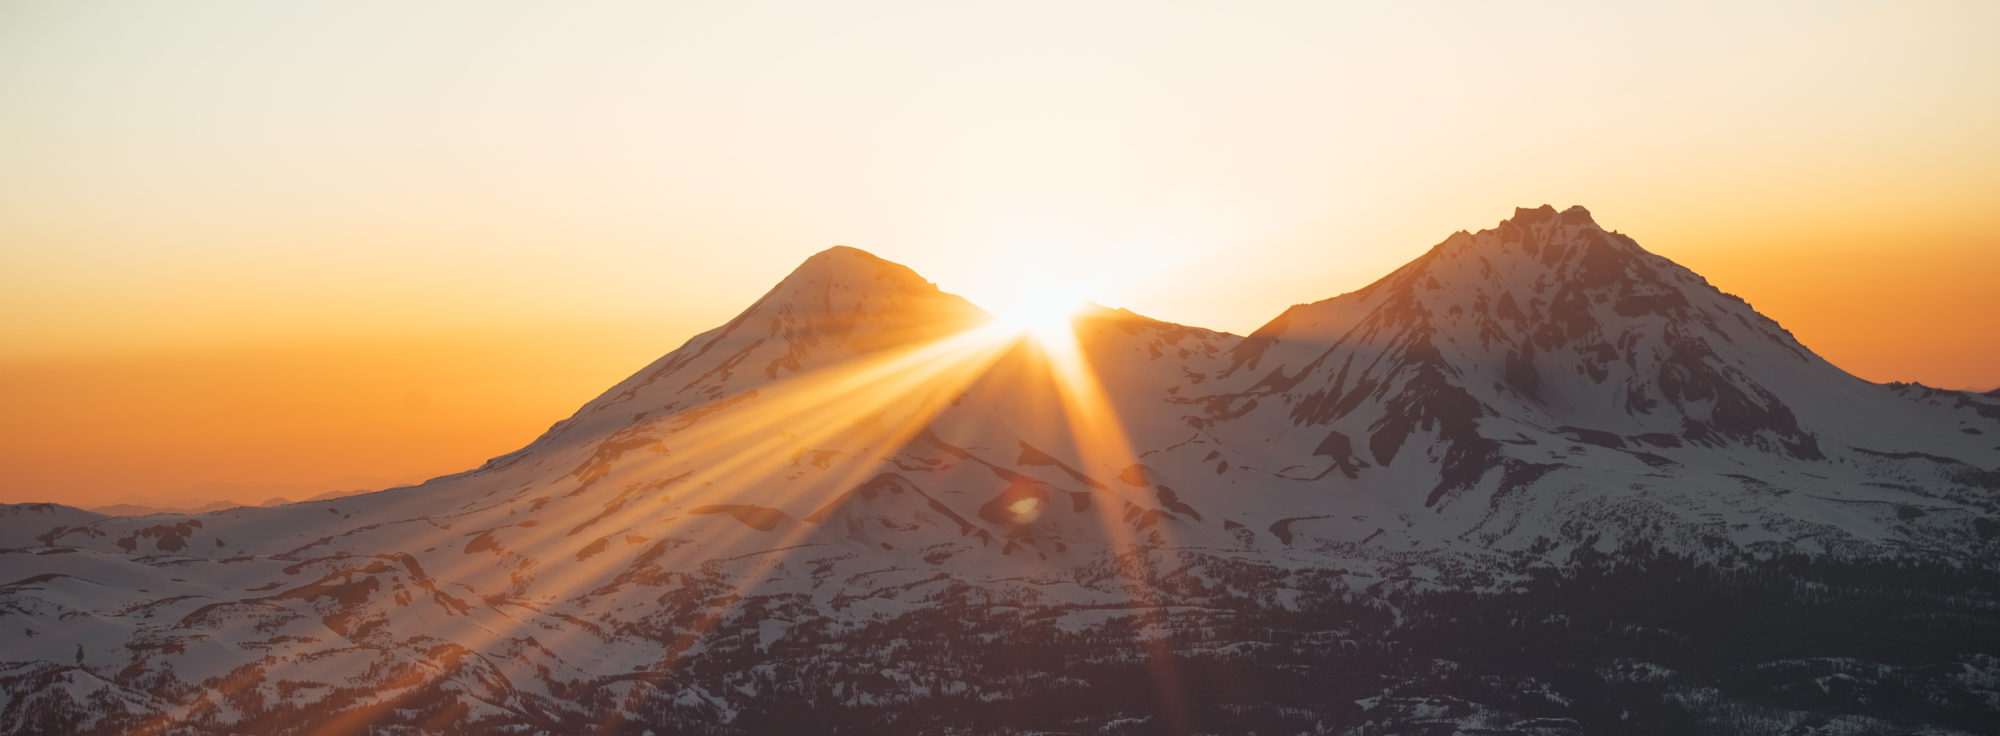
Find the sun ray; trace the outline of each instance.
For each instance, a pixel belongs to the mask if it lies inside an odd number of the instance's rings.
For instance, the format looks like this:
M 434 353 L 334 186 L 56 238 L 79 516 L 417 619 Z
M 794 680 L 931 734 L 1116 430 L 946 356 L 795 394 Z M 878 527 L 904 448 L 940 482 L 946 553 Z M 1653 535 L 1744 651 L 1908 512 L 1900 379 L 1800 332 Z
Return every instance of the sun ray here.
M 897 407 L 895 424 L 870 433 L 878 456 L 855 464 L 832 483 L 851 486 L 917 433 L 1006 348 L 991 326 L 917 347 L 822 368 L 758 390 L 758 395 L 726 412 L 694 421 L 669 434 L 683 450 L 674 455 L 683 464 L 703 469 L 676 485 L 699 490 L 700 494 L 720 501 L 761 486 L 785 494 L 768 500 L 778 506 L 813 489 L 765 482 L 781 469 L 774 461 L 782 448 L 808 446 L 845 433 L 853 435 L 858 418 Z M 572 555 L 583 542 L 563 534 L 582 514 L 574 513 L 563 519 L 546 519 L 535 536 L 517 541 L 513 552 L 534 561 Z M 533 589 L 541 605 L 571 595 L 623 561 L 613 555 L 565 567 L 564 583 L 553 589 L 544 584 Z M 812 530 L 809 524 L 796 523 L 768 550 L 774 550 L 732 584 L 727 597 L 737 597 L 757 583 L 781 558 L 782 552 Z M 466 578 L 495 574 L 496 566 L 470 559 L 452 569 L 432 571 L 434 578 L 460 585 Z M 655 507 L 632 503 L 615 515 L 598 522 L 613 531 L 658 513 Z M 634 478 L 646 478 L 660 469 L 657 463 L 633 463 L 598 481 L 608 488 Z M 485 627 L 454 637 L 457 643 L 478 647 L 508 635 Z M 453 534 L 439 529 L 432 540 L 448 542 Z M 661 677 L 671 670 L 671 659 L 657 665 Z M 752 531 L 746 527 L 729 535 L 734 540 Z M 683 507 L 702 498 L 687 497 Z M 687 632 L 700 637 L 705 629 Z M 514 618 L 516 628 L 527 624 Z M 759 438 L 746 444 L 742 437 Z
M 880 434 L 882 453 L 866 462 L 856 463 L 832 483 L 835 488 L 850 487 L 881 466 L 888 456 L 913 438 L 950 403 L 951 397 L 982 374 L 1000 352 L 990 335 L 975 330 L 945 342 L 957 343 L 962 340 L 968 345 L 949 345 L 941 357 L 926 357 L 930 369 L 912 385 L 905 361 L 893 360 L 870 372 L 879 374 L 885 380 L 895 378 L 903 387 L 900 398 L 916 398 L 916 407 L 904 419 Z M 784 551 L 791 548 L 814 529 L 810 523 L 801 522 L 794 525 L 765 553 L 760 554 L 750 568 L 738 576 L 722 599 L 739 600 L 783 560 Z M 671 673 L 680 653 L 670 651 L 650 674 L 654 683 Z M 722 616 L 699 620 L 688 635 L 696 637 L 705 636 L 709 627 L 721 622 Z M 736 538 L 750 532 L 746 530 L 736 530 Z M 850 411 L 854 408 L 841 406 L 835 411 Z M 613 713 L 605 717 L 615 720 Z
M 1107 469 L 1115 475 L 1138 464 L 1137 454 L 1114 406 L 1102 386 L 1077 333 L 1069 329 L 1045 352 L 1058 393 L 1059 402 L 1084 469 Z M 1092 504 L 1111 547 L 1107 552 L 1116 558 L 1132 554 L 1138 578 L 1123 587 L 1146 621 L 1165 609 L 1153 595 L 1149 554 L 1121 516 L 1122 508 L 1103 503 Z M 1148 663 L 1170 731 L 1187 732 L 1192 722 L 1186 708 L 1184 682 L 1170 647 L 1163 639 L 1146 637 L 1134 630 L 1147 655 Z M 1124 564 L 1113 568 L 1127 573 Z M 1159 551 L 1171 556 L 1170 548 Z
M 561 580 L 531 575 L 520 604 L 533 612 L 597 585 L 633 560 L 626 554 L 585 559 L 577 553 L 597 535 L 577 535 L 575 531 L 594 526 L 609 535 L 639 531 L 648 539 L 664 539 L 697 520 L 684 512 L 699 505 L 752 499 L 756 505 L 794 510 L 812 494 L 840 493 L 862 482 L 917 437 L 971 385 L 988 376 L 1002 355 L 1018 351 L 1047 382 L 1057 414 L 1049 418 L 1070 437 L 1071 450 L 1087 473 L 1116 473 L 1139 462 L 1127 433 L 1073 326 L 1073 306 L 1040 313 L 1054 318 L 1028 329 L 1020 319 L 999 320 L 924 344 L 853 358 L 650 421 L 634 436 L 660 440 L 667 452 L 622 460 L 587 485 L 612 490 L 686 470 L 658 493 L 671 495 L 682 515 L 667 521 L 658 505 L 614 498 L 597 514 L 593 504 L 571 504 L 559 518 L 541 517 L 535 531 L 512 538 L 508 552 L 526 560 L 565 559 Z M 727 607 L 761 583 L 817 527 L 800 517 L 771 537 L 762 537 L 748 563 L 732 573 L 716 598 L 725 608 L 681 623 L 681 641 L 698 641 L 727 616 Z M 1106 488 L 1106 502 L 1091 503 L 1107 541 L 1105 553 L 1128 561 L 1115 567 L 1129 579 L 1122 585 L 1143 625 L 1158 621 L 1162 605 L 1149 590 L 1152 554 L 1120 515 L 1124 503 Z M 1166 720 L 1185 725 L 1182 680 L 1164 638 L 1145 635 L 1150 625 L 1133 632 L 1144 648 Z M 677 569 L 694 556 L 729 548 L 764 531 L 729 525 L 716 516 L 701 548 L 676 550 L 649 563 L 663 570 Z M 790 457 L 829 442 L 846 444 L 855 457 L 809 482 L 789 482 Z M 502 614 L 510 622 L 469 623 L 456 642 L 476 648 L 511 635 L 506 629 L 530 626 L 527 620 Z M 431 576 L 453 584 L 503 573 L 484 558 L 471 558 Z M 684 647 L 663 641 L 662 656 L 640 678 L 657 686 L 671 675 Z M 1033 524 L 1044 508 L 1021 509 L 1015 523 Z M 445 544 L 462 533 L 439 528 L 433 539 Z

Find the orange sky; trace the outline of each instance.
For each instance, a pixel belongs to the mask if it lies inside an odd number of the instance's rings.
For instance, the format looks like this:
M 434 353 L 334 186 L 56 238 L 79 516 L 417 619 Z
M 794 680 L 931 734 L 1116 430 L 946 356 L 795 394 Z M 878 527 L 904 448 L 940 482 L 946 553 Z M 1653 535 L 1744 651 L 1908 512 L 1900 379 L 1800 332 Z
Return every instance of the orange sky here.
M 257 2 L 131 5 L 80 2 L 0 5 L 0 389 L 0 502 L 166 496 L 203 482 L 320 487 L 344 479 L 415 479 L 464 469 L 520 445 L 613 382 L 747 305 L 807 255 L 839 242 L 870 250 L 982 302 L 1004 301 L 1022 280 L 1059 269 L 1111 305 L 1240 334 L 1284 309 L 1363 286 L 1456 230 L 1489 227 L 1518 206 L 1575 204 L 1770 314 L 1830 360 L 1866 378 L 1990 390 L 2000 379 L 2000 65 L 2000 6 L 1982 2 L 1687 4 L 1638 10 L 1601 4 L 1009 3 L 338 4 L 313 8 Z

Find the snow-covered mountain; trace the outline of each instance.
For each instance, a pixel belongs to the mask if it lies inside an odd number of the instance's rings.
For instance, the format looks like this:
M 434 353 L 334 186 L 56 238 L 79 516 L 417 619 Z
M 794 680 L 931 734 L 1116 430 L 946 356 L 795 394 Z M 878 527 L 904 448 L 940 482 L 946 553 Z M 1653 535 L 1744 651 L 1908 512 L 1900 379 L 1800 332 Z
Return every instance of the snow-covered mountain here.
M 1354 490 L 1377 508 L 1343 533 L 1369 535 L 1384 518 L 1408 517 L 1407 526 L 1445 536 L 1412 543 L 1428 546 L 1454 539 L 1514 549 L 1542 538 L 1562 545 L 1594 536 L 1603 544 L 1639 537 L 1681 546 L 1876 551 L 1928 549 L 1950 556 L 1980 546 L 1976 522 L 1992 513 L 1983 495 L 1957 499 L 1956 485 L 1988 483 L 2000 460 L 1992 397 L 1932 390 L 1924 402 L 1913 389 L 1871 385 L 1829 364 L 1748 305 L 1622 235 L 1601 229 L 1581 206 L 1522 210 L 1492 230 L 1456 233 L 1420 258 L 1361 291 L 1291 309 L 1237 345 L 1224 375 L 1236 389 L 1209 397 L 1210 430 L 1253 454 L 1242 462 Z
M 1353 294 L 1293 308 L 1245 338 L 1094 307 L 1075 321 L 1076 345 L 1045 345 L 1002 329 L 978 308 L 897 265 L 845 246 L 816 254 L 738 317 L 666 354 L 515 453 L 421 485 L 319 502 L 181 516 L 114 518 L 48 505 L 6 507 L 0 522 L 0 627 L 11 639 L 0 661 L 1 732 L 171 732 L 607 730 L 675 722 L 729 730 L 781 676 L 735 658 L 864 640 L 897 650 L 879 631 L 944 607 L 1027 611 L 1059 632 L 1097 632 L 1110 620 L 1254 599 L 1293 608 L 1352 589 L 1504 589 L 1529 569 L 1640 543 L 1706 559 L 1796 553 L 1995 569 L 2000 512 L 2000 397 L 1860 381 L 1821 359 L 1766 317 L 1575 209 L 1540 207 L 1479 233 L 1458 233 L 1381 281 Z M 932 669 L 922 683 L 892 681 L 842 698 L 1009 697 Z

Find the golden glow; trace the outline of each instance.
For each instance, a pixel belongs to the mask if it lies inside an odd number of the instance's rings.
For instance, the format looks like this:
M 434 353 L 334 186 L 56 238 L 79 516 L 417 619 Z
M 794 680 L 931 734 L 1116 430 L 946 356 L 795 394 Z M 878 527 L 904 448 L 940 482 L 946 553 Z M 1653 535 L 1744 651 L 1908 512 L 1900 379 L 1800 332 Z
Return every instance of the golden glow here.
M 1061 346 L 1073 343 L 1073 320 L 1088 304 L 1084 290 L 1070 282 L 1046 275 L 1021 281 L 1012 300 L 991 306 L 991 310 L 1004 331 L 1011 334 L 1029 336 L 1045 346 Z
M 0 470 L 0 502 L 57 500 L 87 506 L 116 503 L 132 495 L 138 503 L 205 499 L 257 504 L 277 495 L 297 500 L 328 491 L 377 489 L 462 471 L 529 441 L 591 398 L 659 355 L 659 326 L 643 322 L 432 331 L 152 349 L 0 362 Z M 199 486 L 211 480 L 237 485 Z
M 1870 379 L 2000 387 L 1991 315 L 2000 314 L 2000 135 L 2000 4 L 1842 3 L 1744 5 L 1719 24 L 1708 7 L 1396 3 L 1168 4 L 917 4 L 860 13 L 845 4 L 673 3 L 479 6 L 0 3 L 0 275 L 0 500 L 97 503 L 211 481 L 304 485 L 348 476 L 414 478 L 462 470 L 509 449 L 688 336 L 728 321 L 811 252 L 844 241 L 900 263 L 996 311 L 995 326 L 777 381 L 723 414 L 683 413 L 666 454 L 613 468 L 596 482 L 615 488 L 674 469 L 676 505 L 757 502 L 784 508 L 859 484 L 1011 354 L 1031 356 L 1071 455 L 1083 473 L 1109 479 L 1138 460 L 1073 315 L 1086 297 L 1164 319 L 1246 334 L 1285 308 L 1363 287 L 1457 229 L 1486 228 L 1517 206 L 1574 204 L 1753 303 L 1831 360 Z M 554 505 L 514 553 L 563 567 L 531 595 L 578 595 L 632 556 L 582 554 L 596 538 L 657 540 L 697 525 L 717 546 L 768 533 L 784 548 L 812 528 L 794 518 L 763 533 L 716 515 L 662 519 L 657 499 Z M 1176 566 L 1168 553 L 1144 550 L 1120 512 L 1117 482 L 1091 508 L 1134 579 Z M 813 482 L 791 482 L 805 449 L 856 436 L 873 439 Z M 1143 640 L 1168 705 L 1180 681 L 1162 638 Z M 1021 525 L 1065 519 L 1066 504 L 1019 500 L 1005 510 Z M 462 617 L 443 638 L 471 645 L 519 631 Z M 786 555 L 732 561 L 735 591 L 757 585 Z M 506 572 L 471 554 L 446 580 Z M 1084 291 L 1036 279 L 1118 276 Z M 1155 612 L 1149 586 L 1131 585 L 1134 610 Z M 718 620 L 696 616 L 681 633 L 697 638 Z M 553 649 L 580 632 L 536 632 Z
M 1457 229 L 1488 227 L 1518 206 L 1575 205 L 1754 304 L 1835 363 L 1866 378 L 1984 389 L 2000 386 L 2000 344 L 1986 315 L 1999 314 L 2000 72 L 2000 3 L 1762 3 L 1736 8 L 1727 24 L 1699 5 L 1468 6 L 1441 13 L 1426 4 L 1145 4 L 1109 3 L 920 4 L 873 13 L 811 3 L 774 13 L 754 2 L 403 8 L 345 3 L 303 9 L 253 3 L 183 5 L 0 3 L 0 273 L 11 277 L 0 298 L 0 502 L 158 494 L 206 481 L 270 484 L 446 473 L 513 447 L 611 381 L 741 310 L 805 256 L 840 241 L 864 248 L 996 309 L 1034 274 L 1145 273 L 1085 296 L 1148 316 L 1245 334 L 1289 307 L 1363 287 Z M 401 335 L 469 333 L 523 358 L 500 378 L 533 399 L 476 407 L 435 398 L 427 416 L 439 442 L 389 440 L 368 426 L 414 391 L 402 366 L 437 359 L 440 348 L 402 346 Z M 269 369 L 307 354 L 326 383 L 258 410 L 239 400 L 232 360 L 251 352 Z M 616 351 L 576 347 L 560 328 L 637 321 Z M 417 393 L 459 396 L 488 391 L 492 365 L 453 371 Z M 159 391 L 93 390 L 83 376 L 131 375 Z M 1563 52 L 1498 39 L 1566 38 Z

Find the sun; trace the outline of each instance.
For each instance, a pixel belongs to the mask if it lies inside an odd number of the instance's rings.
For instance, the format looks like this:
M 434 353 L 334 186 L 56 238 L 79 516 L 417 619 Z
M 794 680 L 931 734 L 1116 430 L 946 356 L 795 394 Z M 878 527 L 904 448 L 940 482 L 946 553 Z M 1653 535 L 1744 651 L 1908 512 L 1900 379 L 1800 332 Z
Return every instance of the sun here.
M 1073 341 L 1072 321 L 1089 302 L 1080 287 L 1050 278 L 1035 278 L 1021 281 L 1013 298 L 995 305 L 992 310 L 998 325 L 1005 329 L 1007 334 L 1032 338 L 1046 346 L 1057 346 Z

